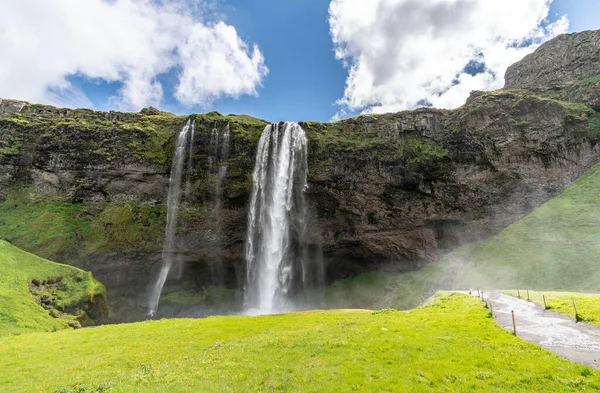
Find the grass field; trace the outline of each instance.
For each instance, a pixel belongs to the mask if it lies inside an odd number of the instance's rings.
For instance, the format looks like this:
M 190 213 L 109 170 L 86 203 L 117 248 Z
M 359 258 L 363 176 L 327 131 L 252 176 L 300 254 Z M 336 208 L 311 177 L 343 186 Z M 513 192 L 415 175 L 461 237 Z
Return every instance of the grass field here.
M 154 321 L 48 333 L 42 333 L 0 338 L 0 392 L 225 392 L 256 391 L 320 392 L 381 391 L 414 392 L 592 392 L 600 390 L 600 373 L 569 362 L 512 336 L 497 325 L 478 299 L 464 294 L 438 294 L 426 307 L 407 312 L 387 310 L 376 312 L 356 310 L 318 311 L 259 317 L 215 317 L 198 320 L 187 319 Z
M 573 301 L 575 302 L 578 314 L 578 320 L 588 323 L 600 326 L 600 294 L 569 293 L 567 292 L 545 292 L 529 291 L 529 296 L 530 300 L 544 306 L 544 296 L 545 298 L 545 304 L 548 309 L 552 309 L 575 318 L 575 311 L 573 305 Z M 518 296 L 518 292 L 515 290 L 511 291 L 505 291 L 505 293 L 514 296 Z M 520 298 L 527 299 L 527 291 L 520 291 Z
M 6 241 L 0 240 L 0 336 L 12 334 L 17 334 L 35 331 L 49 331 L 67 328 L 69 321 L 78 324 L 77 317 L 81 317 L 88 302 L 93 301 L 100 302 L 104 301 L 105 292 L 103 286 L 92 278 L 91 274 L 76 268 L 51 262 L 18 249 Z M 35 279 L 41 283 L 48 281 L 59 281 L 51 291 L 46 292 L 52 302 L 53 310 L 46 310 L 36 303 L 34 297 L 27 286 Z M 51 316 L 50 312 L 54 313 L 55 317 Z

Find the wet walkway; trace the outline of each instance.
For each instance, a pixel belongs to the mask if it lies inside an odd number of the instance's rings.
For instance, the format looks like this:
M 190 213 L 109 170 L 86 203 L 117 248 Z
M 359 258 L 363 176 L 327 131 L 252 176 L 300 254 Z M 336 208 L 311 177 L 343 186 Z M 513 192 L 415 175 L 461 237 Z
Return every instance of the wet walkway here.
M 517 336 L 528 342 L 539 345 L 552 352 L 573 362 L 586 365 L 600 371 L 600 327 L 577 322 L 571 317 L 559 313 L 553 310 L 545 310 L 541 305 L 511 296 L 505 295 L 497 291 L 484 292 L 484 301 L 490 305 L 495 319 L 505 330 L 513 332 L 513 327 L 511 311 L 514 311 L 516 323 Z M 478 291 L 472 291 L 472 294 L 477 295 Z

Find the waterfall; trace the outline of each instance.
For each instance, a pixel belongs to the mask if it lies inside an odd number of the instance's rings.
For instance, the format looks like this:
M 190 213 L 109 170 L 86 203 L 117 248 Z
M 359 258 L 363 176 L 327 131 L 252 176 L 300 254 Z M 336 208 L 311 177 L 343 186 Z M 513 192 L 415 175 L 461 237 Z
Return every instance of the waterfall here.
M 209 163 L 208 170 L 209 174 L 213 173 L 218 160 L 218 154 L 219 148 L 218 150 L 219 140 L 219 132 L 215 124 L 211 132 L 211 135 L 209 143 L 209 150 L 208 165 Z
M 170 176 L 167 203 L 167 215 L 162 255 L 162 260 L 163 264 L 157 281 L 152 292 L 149 307 L 149 315 L 153 316 L 156 313 L 162 290 L 174 261 L 174 252 L 175 238 L 177 227 L 177 219 L 181 196 L 182 173 L 186 155 L 186 148 L 188 144 L 188 136 L 191 130 L 192 136 L 194 127 L 190 119 L 180 132 L 177 138 Z M 191 151 L 189 165 L 191 165 Z
M 221 213 L 222 199 L 222 184 L 227 174 L 228 165 L 227 162 L 229 158 L 231 133 L 229 123 L 223 130 L 221 137 L 215 125 L 211 133 L 210 146 L 209 166 L 208 171 L 209 175 L 215 176 L 213 192 L 207 200 L 211 205 L 209 215 L 208 215 L 210 224 L 209 229 L 209 239 L 215 249 L 221 249 L 222 225 L 222 217 Z M 221 256 L 217 252 L 214 259 L 211 262 L 210 266 L 212 283 L 222 285 L 224 282 L 224 271 Z
M 227 124 L 224 130 L 223 135 L 221 149 L 221 165 L 219 168 L 219 186 L 224 179 L 226 175 L 228 167 L 227 164 L 227 160 L 229 159 L 230 143 L 230 126 L 231 125 Z M 218 197 L 221 195 L 217 195 Z
M 228 123 L 223 131 L 221 138 L 218 129 L 214 128 L 211 133 L 210 146 L 211 154 L 208 159 L 209 161 L 209 174 L 217 174 L 216 178 L 213 201 L 213 212 L 219 210 L 222 192 L 221 185 L 226 176 L 228 167 L 227 162 L 229 158 L 230 144 L 230 126 Z M 217 170 L 216 168 L 218 163 L 221 163 Z
M 186 190 L 185 194 L 188 195 L 190 194 L 191 186 L 191 176 L 193 169 L 194 146 L 195 134 L 195 126 L 196 124 L 194 120 L 191 125 L 191 129 L 189 141 L 189 148 L 187 168 L 186 176 L 185 189 Z
M 254 314 L 266 314 L 286 311 L 292 308 L 292 297 L 295 291 L 306 289 L 317 280 L 322 279 L 322 265 L 318 257 L 310 260 L 310 252 L 307 248 L 309 217 L 305 194 L 307 187 L 307 139 L 304 130 L 296 123 L 284 123 L 283 130 L 277 125 L 270 125 L 265 128 L 259 141 L 253 175 L 253 188 L 248 216 L 248 229 L 246 245 L 246 270 L 245 307 L 248 312 Z

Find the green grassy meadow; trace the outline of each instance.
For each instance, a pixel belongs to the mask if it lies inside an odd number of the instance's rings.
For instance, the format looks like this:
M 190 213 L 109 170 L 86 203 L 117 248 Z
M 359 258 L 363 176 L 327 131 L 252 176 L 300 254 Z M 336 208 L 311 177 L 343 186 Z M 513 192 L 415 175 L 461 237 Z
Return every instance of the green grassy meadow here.
M 38 331 L 51 331 L 67 328 L 69 322 L 79 325 L 78 319 L 84 320 L 83 315 L 86 311 L 88 302 L 96 302 L 100 306 L 105 306 L 104 300 L 105 292 L 104 287 L 100 283 L 93 279 L 92 275 L 79 269 L 45 260 L 16 248 L 6 241 L 0 240 L 0 336 Z M 36 297 L 30 292 L 28 285 L 34 280 L 44 283 L 48 281 L 52 282 L 58 279 L 56 289 L 46 292 L 52 301 L 52 310 L 46 310 L 36 303 Z
M 47 333 L 40 333 L 0 338 L 0 392 L 238 392 L 242 391 L 285 392 L 348 392 L 352 391 L 429 392 L 592 392 L 600 390 L 600 373 L 562 359 L 536 346 L 526 343 L 506 332 L 496 324 L 479 300 L 470 296 L 453 293 L 438 294 L 425 307 L 406 312 L 387 310 L 376 312 L 360 310 L 315 311 L 258 317 L 213 317 L 199 320 L 187 319 L 153 321 Z

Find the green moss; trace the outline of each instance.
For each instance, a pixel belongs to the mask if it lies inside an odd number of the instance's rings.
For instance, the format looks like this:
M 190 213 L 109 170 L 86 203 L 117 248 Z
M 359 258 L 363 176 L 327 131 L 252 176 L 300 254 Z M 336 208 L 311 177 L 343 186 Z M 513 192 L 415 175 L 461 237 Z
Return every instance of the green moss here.
M 374 312 L 361 310 L 315 311 L 263 317 L 216 317 L 198 320 L 190 319 L 153 321 L 126 325 L 104 326 L 76 331 L 0 338 L 0 374 L 6 377 L 0 383 L 2 391 L 92 391 L 106 388 L 115 393 L 137 391 L 168 392 L 200 391 L 205 392 L 263 391 L 304 392 L 394 391 L 423 392 L 592 392 L 600 388 L 600 373 L 584 366 L 574 364 L 558 357 L 537 346 L 527 343 L 505 331 L 489 316 L 489 312 L 476 297 L 445 293 L 439 295 L 425 307 L 408 312 Z M 48 362 L 60 362 L 61 367 L 48 367 Z M 37 378 L 40 370 L 44 370 L 44 378 Z
M 155 251 L 161 248 L 166 212 L 165 206 L 138 206 L 129 202 L 114 204 L 95 204 L 69 203 L 57 197 L 47 197 L 33 193 L 29 188 L 17 188 L 8 193 L 6 200 L 0 204 L 0 237 L 9 240 L 16 245 L 43 257 L 56 260 L 67 260 L 71 263 L 80 265 L 91 257 L 106 257 L 118 253 L 122 255 L 132 255 Z
M 12 135 L 7 139 L 0 140 L 0 159 L 4 156 L 13 156 L 18 155 L 23 143 L 20 137 L 16 135 Z
M 592 133 L 597 136 L 600 136 L 600 113 L 596 112 L 589 117 L 589 127 Z
M 93 279 L 92 275 L 76 268 L 51 262 L 20 250 L 5 241 L 0 240 L 0 336 L 10 334 L 18 334 L 35 331 L 49 331 L 66 328 L 69 322 L 75 323 L 79 317 L 88 317 L 88 313 L 95 317 L 106 315 L 106 304 L 104 287 L 98 282 Z M 46 309 L 36 303 L 42 296 L 47 296 L 50 303 Z
M 600 75 L 599 75 L 591 77 L 587 78 L 586 78 L 580 82 L 582 85 L 595 86 L 600 85 Z
M 401 139 L 398 150 L 398 154 L 402 159 L 407 161 L 409 165 L 419 164 L 423 164 L 430 161 L 447 157 L 448 155 L 448 150 L 434 141 L 421 139 L 421 138 L 410 137 Z

